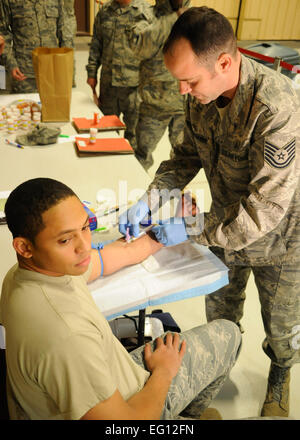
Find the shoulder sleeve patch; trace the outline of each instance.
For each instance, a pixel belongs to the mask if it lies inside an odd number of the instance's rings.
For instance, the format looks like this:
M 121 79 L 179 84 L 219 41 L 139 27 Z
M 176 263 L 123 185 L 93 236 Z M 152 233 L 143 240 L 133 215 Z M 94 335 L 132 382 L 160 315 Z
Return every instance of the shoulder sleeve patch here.
M 295 158 L 296 152 L 296 139 L 294 138 L 285 145 L 281 147 L 279 147 L 265 140 L 264 147 L 264 159 L 267 164 L 274 168 L 281 169 L 286 168 L 292 163 Z

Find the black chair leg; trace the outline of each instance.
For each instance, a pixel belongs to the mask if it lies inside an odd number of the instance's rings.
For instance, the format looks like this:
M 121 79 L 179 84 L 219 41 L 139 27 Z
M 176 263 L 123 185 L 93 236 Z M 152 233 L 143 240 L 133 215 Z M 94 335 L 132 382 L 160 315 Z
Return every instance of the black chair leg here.
M 9 418 L 6 390 L 6 368 L 5 351 L 4 349 L 0 349 L 0 420 L 8 420 Z

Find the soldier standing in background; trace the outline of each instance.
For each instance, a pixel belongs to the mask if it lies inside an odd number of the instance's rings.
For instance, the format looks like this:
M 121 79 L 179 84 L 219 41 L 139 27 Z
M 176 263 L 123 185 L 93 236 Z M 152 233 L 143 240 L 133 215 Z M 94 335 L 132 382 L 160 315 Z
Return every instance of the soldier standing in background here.
M 37 47 L 74 47 L 73 32 L 66 32 L 64 25 L 65 18 L 64 7 L 64 0 L 49 0 L 46 2 L 42 0 L 32 1 L 28 1 L 24 3 L 6 0 L 2 0 L 0 6 L 0 32 L 4 37 L 6 45 L 6 68 L 12 79 L 12 92 L 17 93 L 25 93 L 36 92 L 37 90 L 32 60 L 32 51 Z
M 177 80 L 173 78 L 165 66 L 162 50 L 163 45 L 169 34 L 172 26 L 182 11 L 182 2 L 185 7 L 189 4 L 189 0 L 182 1 L 156 0 L 153 13 L 157 19 L 150 25 L 144 21 L 139 23 L 128 32 L 129 44 L 136 55 L 141 59 L 139 93 L 142 101 L 139 110 L 139 117 L 136 131 L 137 147 L 134 154 L 146 171 L 153 165 L 153 152 L 168 127 L 169 140 L 172 147 L 183 140 L 184 114 L 184 98 L 179 92 L 179 85 Z
M 114 114 L 118 116 L 123 113 L 124 122 L 126 126 L 125 136 L 134 149 L 136 145 L 135 132 L 138 116 L 138 111 L 139 103 L 138 98 L 139 66 L 140 62 L 129 47 L 126 34 L 126 29 L 130 28 L 137 22 L 142 21 L 152 22 L 152 10 L 150 5 L 147 0 L 109 0 L 100 9 L 95 19 L 93 34 L 89 55 L 88 64 L 86 67 L 88 75 L 87 82 L 95 93 L 97 82 L 97 71 L 101 65 L 99 108 L 105 115 Z
M 210 211 L 204 214 L 204 225 L 193 225 L 182 219 L 170 219 L 151 229 L 158 240 L 167 246 L 191 239 L 210 248 L 229 268 L 229 284 L 206 298 L 206 312 L 208 321 L 220 318 L 226 318 L 238 324 L 242 317 L 247 281 L 252 270 L 259 294 L 261 310 L 266 337 L 263 343 L 263 349 L 271 361 L 267 392 L 261 415 L 287 417 L 289 413 L 289 387 L 291 366 L 300 361 L 300 191 L 299 184 L 300 166 L 299 145 L 300 129 L 299 98 L 291 80 L 271 69 L 241 55 L 237 48 L 235 36 L 229 21 L 221 14 L 207 7 L 189 9 L 178 18 L 164 47 L 166 65 L 174 77 L 179 80 L 181 93 L 187 94 L 186 109 L 186 118 L 183 143 L 174 147 L 170 160 L 162 162 L 144 197 L 119 219 L 121 234 L 129 227 L 129 233 L 133 232 L 150 209 L 154 213 L 157 200 L 151 203 L 151 189 L 183 189 L 203 167 L 210 187 L 212 202 Z

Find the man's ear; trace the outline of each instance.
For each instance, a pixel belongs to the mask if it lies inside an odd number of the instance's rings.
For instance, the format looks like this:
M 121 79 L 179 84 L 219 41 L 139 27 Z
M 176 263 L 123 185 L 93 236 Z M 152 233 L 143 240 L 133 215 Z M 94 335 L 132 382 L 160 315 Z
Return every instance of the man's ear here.
M 16 252 L 21 256 L 25 258 L 31 258 L 32 256 L 32 248 L 33 248 L 32 244 L 28 239 L 21 237 L 17 237 L 13 239 L 13 246 Z
M 222 53 L 219 57 L 216 64 L 216 69 L 218 69 L 219 73 L 227 73 L 230 69 L 232 65 L 232 59 L 231 55 L 225 52 L 226 53 Z

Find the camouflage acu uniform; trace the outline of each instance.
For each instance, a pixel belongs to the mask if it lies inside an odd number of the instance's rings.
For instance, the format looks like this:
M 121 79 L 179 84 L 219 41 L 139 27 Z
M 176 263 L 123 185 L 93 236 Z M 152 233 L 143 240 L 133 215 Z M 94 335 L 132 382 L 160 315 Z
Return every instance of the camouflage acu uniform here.
M 180 335 L 181 339 L 186 341 L 187 347 L 181 366 L 176 376 L 171 383 L 165 403 L 161 418 L 167 420 L 184 418 L 198 418 L 209 405 L 221 389 L 237 359 L 241 342 L 241 336 L 237 326 L 226 320 L 217 320 L 207 325 L 203 325 L 185 332 Z M 144 347 L 140 347 L 130 353 L 136 363 L 145 368 L 143 357 Z
M 63 0 L 64 4 L 64 10 L 65 14 L 64 17 L 64 39 L 72 42 L 72 46 L 70 47 L 74 48 L 75 46 L 74 39 L 76 35 L 77 29 L 77 22 L 75 14 L 74 5 L 74 0 Z M 75 80 L 76 74 L 75 58 L 74 57 L 74 62 L 73 83 L 73 87 L 77 86 Z
M 64 38 L 69 40 L 73 42 L 72 47 L 74 47 L 74 38 L 76 34 L 77 28 L 77 24 L 74 7 L 74 0 L 63 0 L 64 6 L 65 15 L 64 20 Z
M 2 0 L 0 7 L 0 33 L 4 36 L 6 43 L 6 67 L 8 72 L 17 67 L 28 78 L 22 81 L 12 80 L 12 91 L 18 93 L 23 93 L 34 92 L 37 90 L 32 62 L 32 51 L 37 47 L 73 47 L 73 41 L 68 34 L 65 34 L 64 23 L 64 5 L 63 0 L 49 0 L 46 2 L 42 0 L 31 1 L 29 0 Z
M 100 9 L 95 19 L 94 27 L 87 68 L 88 78 L 97 78 L 97 72 L 100 66 L 102 66 L 100 80 L 100 102 L 99 107 L 104 114 L 115 114 L 119 116 L 122 112 L 126 126 L 125 136 L 134 148 L 136 146 L 135 133 L 138 115 L 139 102 L 137 89 L 139 81 L 139 64 L 140 62 L 129 47 L 126 35 L 126 30 L 137 22 L 142 20 L 150 23 L 152 19 L 151 5 L 145 0 L 132 0 L 129 6 L 125 7 L 121 7 L 115 0 L 109 0 Z
M 233 100 L 224 109 L 222 118 L 215 101 L 203 106 L 194 97 L 188 96 L 186 111 L 186 122 L 183 143 L 175 148 L 171 159 L 162 163 L 150 188 L 183 188 L 198 172 L 200 168 L 204 168 L 212 196 L 212 204 L 209 212 L 204 214 L 204 230 L 188 227 L 189 238 L 209 247 L 230 267 L 230 284 L 214 294 L 209 295 L 206 299 L 208 321 L 222 316 L 237 323 L 242 317 L 246 283 L 252 268 L 260 298 L 266 338 L 263 347 L 268 356 L 279 366 L 289 366 L 300 361 L 300 350 L 293 342 L 295 329 L 299 328 L 300 320 L 300 194 L 299 184 L 300 164 L 299 142 L 300 130 L 299 98 L 289 79 L 264 66 L 242 56 L 240 82 Z
M 132 48 L 137 55 L 142 60 L 140 72 L 140 80 L 139 91 L 142 101 L 140 107 L 139 118 L 136 131 L 137 141 L 137 147 L 134 154 L 147 171 L 153 164 L 153 158 L 152 154 L 167 128 L 169 132 L 169 139 L 172 147 L 178 142 L 182 142 L 183 137 L 184 117 L 184 100 L 182 95 L 180 95 L 178 81 L 173 78 L 165 66 L 162 50 L 163 45 L 170 32 L 172 26 L 179 16 L 171 10 L 169 0 L 156 0 L 156 4 L 154 8 L 154 13 L 157 19 L 150 25 L 144 22 L 138 24 L 127 34 Z M 190 1 L 184 1 L 185 6 Z

